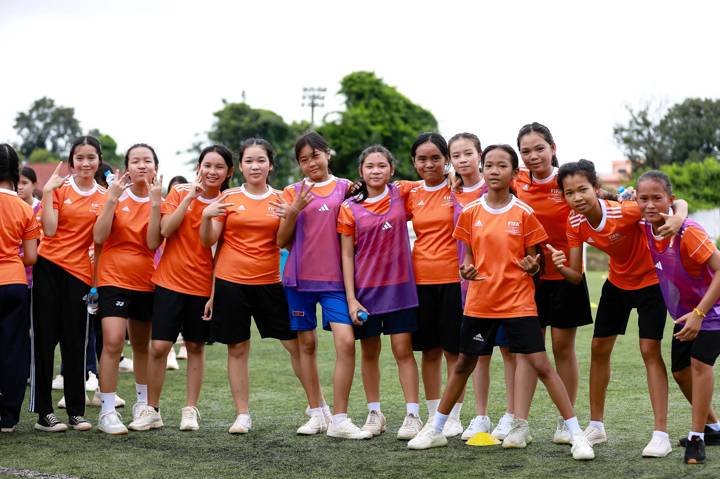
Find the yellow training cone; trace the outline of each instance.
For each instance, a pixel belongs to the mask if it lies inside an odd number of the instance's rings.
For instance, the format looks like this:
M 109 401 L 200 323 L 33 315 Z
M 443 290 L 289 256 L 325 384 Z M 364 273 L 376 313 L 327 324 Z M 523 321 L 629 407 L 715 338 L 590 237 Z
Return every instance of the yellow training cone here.
M 492 436 L 486 432 L 479 432 L 474 435 L 468 440 L 466 444 L 472 446 L 491 446 L 501 444 L 501 441 Z

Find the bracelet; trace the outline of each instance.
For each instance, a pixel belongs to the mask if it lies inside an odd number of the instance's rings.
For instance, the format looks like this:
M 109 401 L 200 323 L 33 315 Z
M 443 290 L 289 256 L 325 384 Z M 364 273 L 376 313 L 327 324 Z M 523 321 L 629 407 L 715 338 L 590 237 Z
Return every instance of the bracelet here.
M 698 308 L 694 308 L 692 312 L 696 314 L 699 317 L 703 319 L 706 317 L 706 313 L 705 313 Z

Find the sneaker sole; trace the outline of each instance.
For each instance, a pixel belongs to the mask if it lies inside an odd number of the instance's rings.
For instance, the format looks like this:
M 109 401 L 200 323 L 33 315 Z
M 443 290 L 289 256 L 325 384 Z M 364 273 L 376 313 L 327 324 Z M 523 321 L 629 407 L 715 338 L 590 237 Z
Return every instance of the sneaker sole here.
M 302 431 L 298 431 L 300 430 L 296 431 L 296 435 L 305 436 L 311 436 L 321 434 L 323 434 L 327 431 L 325 430 L 320 430 L 316 432 Z
M 98 425 L 97 430 L 110 435 L 125 435 L 129 434 L 127 429 L 116 431 L 112 431 L 106 430 L 100 426 L 99 427 Z
M 651 458 L 663 458 L 668 456 L 672 451 L 673 450 L 671 450 L 667 452 L 663 454 L 664 453 L 642 453 L 642 457 Z
M 417 432 L 411 436 L 406 434 L 400 435 L 399 432 L 397 436 L 396 436 L 398 440 L 408 441 L 413 439 L 417 434 Z
M 379 432 L 375 432 L 367 429 L 361 428 L 362 431 L 365 431 L 371 433 L 373 436 L 374 437 L 378 436 L 385 432 L 386 428 L 384 425 Z
M 445 443 L 439 444 L 432 444 L 426 447 L 420 447 L 408 445 L 408 449 L 411 450 L 424 450 L 441 447 L 445 447 L 448 445 L 446 441 Z
M 195 431 L 199 430 L 199 426 L 186 426 L 184 427 L 180 427 L 179 430 L 185 432 Z
M 73 425 L 71 426 L 73 430 L 80 431 L 85 432 L 83 431 L 88 431 L 92 429 L 92 424 L 90 423 L 84 423 L 77 425 Z
M 67 429 L 67 425 L 61 425 L 65 427 L 57 426 L 51 427 L 45 426 L 35 423 L 34 428 L 36 430 L 44 432 L 49 432 L 53 433 L 60 432 L 66 432 L 68 428 Z
M 164 424 L 162 422 L 158 424 L 152 424 L 141 426 L 134 425 L 131 423 L 128 427 L 129 430 L 138 431 L 138 432 L 151 430 L 155 429 L 159 429 L 164 427 Z
M 375 436 L 370 435 L 370 436 L 355 437 L 336 434 L 332 434 L 328 432 L 328 433 L 325 434 L 329 437 L 340 439 L 359 440 L 366 440 L 371 439 Z
M 571 445 L 572 443 L 571 439 L 569 438 L 556 438 L 554 437 L 552 441 L 554 444 L 563 445 Z
M 705 462 L 704 460 L 690 459 L 686 461 L 685 460 L 685 464 L 695 465 L 700 464 L 704 464 Z

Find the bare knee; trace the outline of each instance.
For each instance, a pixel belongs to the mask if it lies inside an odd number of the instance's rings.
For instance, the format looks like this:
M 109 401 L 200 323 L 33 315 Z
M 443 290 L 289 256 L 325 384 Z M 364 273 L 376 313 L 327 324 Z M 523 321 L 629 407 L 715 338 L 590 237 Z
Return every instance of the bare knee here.
M 463 375 L 468 376 L 472 373 L 476 366 L 478 358 L 475 356 L 460 354 L 457 358 L 455 363 L 454 370 L 455 374 Z
M 228 356 L 233 359 L 239 360 L 247 358 L 249 351 L 249 341 L 245 341 L 241 343 L 232 344 L 228 345 Z
M 185 344 L 188 355 L 202 355 L 204 351 L 204 343 L 200 342 L 190 342 L 186 340 L 184 344 Z
M 690 367 L 687 367 L 680 370 L 672 372 L 672 376 L 677 384 L 683 384 L 691 380 L 690 370 L 691 371 Z
M 343 356 L 347 357 L 351 356 L 354 357 L 355 353 L 355 342 L 354 337 L 348 337 L 335 338 L 335 347 L 337 356 Z
M 430 362 L 440 361 L 444 351 L 440 348 L 435 348 L 430 350 L 424 351 L 422 353 L 422 357 L 423 361 Z
M 612 341 L 608 338 L 593 338 L 591 345 L 591 359 L 594 360 L 609 361 L 614 345 L 614 341 Z
M 381 350 L 381 346 L 380 337 L 370 338 L 361 341 L 361 353 L 363 361 L 377 361 L 380 355 Z
M 307 355 L 315 355 L 317 348 L 317 339 L 314 333 L 310 332 L 311 333 L 303 333 L 298 335 L 298 349 L 300 354 Z
M 103 336 L 103 352 L 107 351 L 108 354 L 112 356 L 120 356 L 123 351 L 124 347 L 124 342 L 125 338 L 124 335 L 116 334 L 107 334 Z
M 167 341 L 152 341 L 149 351 L 150 355 L 153 359 L 164 359 L 168 354 L 173 344 Z
M 653 340 L 640 340 L 640 348 L 642 357 L 645 362 L 652 361 L 662 360 L 660 342 Z

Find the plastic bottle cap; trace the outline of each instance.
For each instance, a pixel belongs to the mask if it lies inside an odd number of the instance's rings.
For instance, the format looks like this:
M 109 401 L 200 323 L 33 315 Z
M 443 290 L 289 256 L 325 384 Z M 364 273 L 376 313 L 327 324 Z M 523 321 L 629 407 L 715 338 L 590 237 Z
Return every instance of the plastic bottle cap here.
M 623 193 L 625 191 L 625 187 L 624 186 L 620 186 L 618 189 L 618 193 Z
M 361 321 L 365 321 L 368 319 L 369 315 L 368 313 L 364 311 L 360 311 L 357 316 Z
M 93 287 L 92 287 L 90 291 L 90 293 L 94 294 L 97 293 L 97 288 Z

